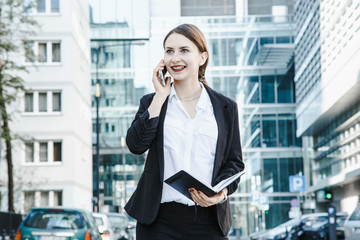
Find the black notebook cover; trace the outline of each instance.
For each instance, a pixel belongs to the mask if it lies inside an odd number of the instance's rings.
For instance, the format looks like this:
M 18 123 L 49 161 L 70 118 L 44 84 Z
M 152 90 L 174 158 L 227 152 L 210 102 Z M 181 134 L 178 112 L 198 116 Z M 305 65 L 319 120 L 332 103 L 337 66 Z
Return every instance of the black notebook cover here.
M 184 195 L 192 201 L 194 201 L 193 200 L 188 190 L 188 189 L 193 188 L 201 191 L 210 197 L 216 194 L 217 194 L 217 192 L 207 186 L 183 170 L 182 170 L 165 180 L 165 183 L 169 184 L 172 187 Z M 228 184 L 228 185 L 235 180 L 238 178 L 236 178 Z

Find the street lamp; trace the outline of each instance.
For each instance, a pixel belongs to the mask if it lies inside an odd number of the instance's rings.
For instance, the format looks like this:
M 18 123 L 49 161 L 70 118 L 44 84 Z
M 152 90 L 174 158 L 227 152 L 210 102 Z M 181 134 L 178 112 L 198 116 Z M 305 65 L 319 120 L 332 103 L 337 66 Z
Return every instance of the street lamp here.
M 96 72 L 96 90 L 95 94 L 96 104 L 96 197 L 96 211 L 99 212 L 99 200 L 100 202 L 99 195 L 99 161 L 100 163 L 99 154 L 99 130 L 100 132 L 99 125 L 99 106 L 100 90 L 100 86 L 98 76 L 98 69 Z M 97 60 L 97 64 L 98 66 L 98 62 Z
M 122 158 L 123 170 L 124 186 L 124 206 L 125 206 L 127 198 L 127 193 L 126 189 L 127 183 L 126 164 L 125 149 L 125 139 L 122 135 L 120 143 L 121 144 L 122 152 Z
M 96 160 L 95 171 L 96 177 L 95 182 L 95 186 L 94 207 L 96 207 L 96 211 L 99 212 L 100 200 L 100 196 L 99 184 L 100 180 L 99 175 L 100 155 L 99 150 L 100 146 L 99 137 L 100 128 L 99 121 L 99 109 L 100 87 L 100 81 L 98 76 L 99 72 L 99 65 L 103 67 L 106 63 L 105 54 L 104 52 L 106 47 L 112 47 L 128 45 L 144 45 L 146 40 L 150 40 L 147 38 L 143 39 L 139 38 L 140 39 L 121 39 L 122 42 L 119 44 L 114 44 L 104 45 L 101 39 L 99 46 L 96 49 L 96 56 L 97 54 L 96 63 L 96 91 L 95 95 L 96 105 L 96 155 L 95 162 Z M 125 139 L 122 139 L 121 145 L 123 149 L 123 161 L 125 182 L 125 203 L 126 201 L 126 183 L 125 160 Z M 93 41 L 99 41 L 99 39 L 93 39 Z M 119 39 L 112 39 L 112 41 L 116 41 Z M 100 61 L 100 57 L 102 57 L 102 61 Z

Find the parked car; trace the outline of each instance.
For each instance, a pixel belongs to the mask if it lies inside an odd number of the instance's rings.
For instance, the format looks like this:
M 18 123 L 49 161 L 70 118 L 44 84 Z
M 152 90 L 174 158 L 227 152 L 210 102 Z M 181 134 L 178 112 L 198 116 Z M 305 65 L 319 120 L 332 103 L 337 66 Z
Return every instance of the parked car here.
M 67 240 L 73 239 L 84 240 L 101 240 L 100 234 L 94 219 L 90 212 L 82 209 L 68 208 L 54 208 L 33 208 L 22 222 L 17 231 L 15 240 Z
M 298 226 L 300 224 L 301 218 L 295 218 L 281 224 L 274 228 L 268 231 L 267 238 L 265 239 L 270 240 L 284 240 L 288 237 L 294 234 L 294 230 L 298 229 L 295 227 Z
M 345 222 L 344 224 L 345 232 L 345 239 L 348 240 L 356 240 L 360 239 L 360 205 L 358 205 L 358 206 L 353 212 L 350 216 Z
M 102 213 L 92 213 L 93 216 L 98 227 L 99 231 L 101 235 L 102 240 L 117 240 L 117 239 L 112 228 L 109 218 L 106 214 Z
M 309 214 L 303 215 L 300 225 L 300 229 L 298 235 L 300 239 L 308 240 L 309 239 L 329 239 L 329 230 L 328 213 L 315 213 L 313 214 Z M 345 239 L 344 232 L 344 223 L 349 214 L 342 212 L 336 212 L 336 230 L 337 240 L 341 240 Z
M 105 213 L 108 217 L 113 231 L 115 235 L 115 238 L 119 240 L 127 240 L 129 239 L 128 228 L 129 222 L 129 218 L 126 214 L 122 213 Z
M 302 239 L 306 240 L 311 239 L 328 239 L 328 214 L 325 212 L 321 213 L 304 214 L 300 217 L 292 219 L 273 228 L 268 230 L 251 234 L 250 237 L 251 240 L 287 240 Z M 344 222 L 348 214 L 343 212 L 337 212 L 336 224 L 337 238 L 339 240 L 344 239 Z
M 268 231 L 258 231 L 260 232 L 255 232 L 249 235 L 250 240 L 266 240 L 267 238 Z

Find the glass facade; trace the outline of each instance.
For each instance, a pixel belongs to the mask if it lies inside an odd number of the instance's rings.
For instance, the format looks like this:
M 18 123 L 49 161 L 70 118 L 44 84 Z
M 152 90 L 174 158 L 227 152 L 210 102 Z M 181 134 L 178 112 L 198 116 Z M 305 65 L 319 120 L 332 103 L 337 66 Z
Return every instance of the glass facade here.
M 99 165 L 99 177 L 100 207 L 105 211 L 111 211 L 122 212 L 125 203 L 134 191 L 142 170 L 146 155 L 133 155 L 123 144 L 123 140 L 137 110 L 140 98 L 144 95 L 148 79 L 142 76 L 149 76 L 143 73 L 148 66 L 147 62 L 143 63 L 149 48 L 148 38 L 143 30 L 148 25 L 147 20 L 139 25 L 135 15 L 128 14 L 132 11 L 132 1 L 123 1 L 121 5 L 116 1 L 109 1 L 105 4 L 97 0 L 90 0 L 91 51 L 91 73 L 93 134 L 93 169 L 94 173 L 93 184 L 94 197 L 96 190 L 96 146 L 97 142 L 96 137 L 97 133 L 96 122 L 96 102 L 95 93 L 97 83 L 100 87 L 99 108 L 99 146 L 100 150 Z M 134 30 L 135 26 L 141 30 L 139 33 Z M 142 55 L 134 54 L 141 51 Z
M 320 9 L 319 1 L 298 1 L 295 10 L 295 17 L 296 27 L 295 32 L 298 33 L 296 37 L 295 58 L 296 69 L 297 69 L 295 78 L 296 84 L 296 97 L 298 103 L 302 102 L 307 95 L 320 83 L 321 77 L 321 64 L 320 57 L 321 59 L 320 42 L 320 14 L 319 7 Z M 305 30 L 302 30 L 305 24 L 306 24 Z
M 292 14 L 293 12 L 293 1 L 291 0 L 279 0 L 275 1 L 263 0 L 249 0 L 251 1 L 246 1 L 248 5 L 248 14 L 251 15 L 269 15 L 273 13 L 272 11 L 272 7 L 275 6 L 286 6 L 287 10 L 287 14 Z
M 181 0 L 181 16 L 216 16 L 235 15 L 235 0 L 224 0 L 220 1 L 214 0 Z
M 360 164 L 360 117 L 360 104 L 356 104 L 343 114 L 335 118 L 314 135 L 314 147 L 315 155 L 313 163 L 314 179 L 313 186 L 324 180 L 340 173 L 345 169 L 349 169 Z
M 359 66 L 351 64 L 360 58 L 359 50 L 360 32 L 360 1 L 345 1 L 337 0 L 331 1 L 319 0 L 321 1 L 294 1 L 295 10 L 296 34 L 295 43 L 295 66 L 296 70 L 295 79 L 297 104 L 297 119 L 298 125 L 297 134 L 307 142 L 304 149 L 307 153 L 304 167 L 309 183 L 310 190 L 308 197 L 316 195 L 312 200 L 313 210 L 318 211 L 326 211 L 328 205 L 336 206 L 337 211 L 345 211 L 349 213 L 353 210 L 350 206 L 356 206 L 359 202 L 359 190 L 353 188 L 359 178 L 360 158 L 359 120 L 360 112 L 360 85 L 358 80 Z M 332 192 L 333 196 L 331 201 L 324 199 L 325 189 Z

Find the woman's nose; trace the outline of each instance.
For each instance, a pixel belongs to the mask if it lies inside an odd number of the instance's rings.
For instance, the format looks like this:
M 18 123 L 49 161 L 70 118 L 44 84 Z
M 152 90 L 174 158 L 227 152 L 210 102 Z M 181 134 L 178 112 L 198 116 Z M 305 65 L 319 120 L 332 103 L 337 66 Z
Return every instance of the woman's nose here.
M 180 56 L 179 52 L 174 52 L 174 53 L 171 58 L 172 63 L 173 62 L 176 62 L 180 60 L 181 59 Z

